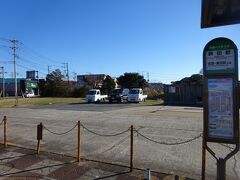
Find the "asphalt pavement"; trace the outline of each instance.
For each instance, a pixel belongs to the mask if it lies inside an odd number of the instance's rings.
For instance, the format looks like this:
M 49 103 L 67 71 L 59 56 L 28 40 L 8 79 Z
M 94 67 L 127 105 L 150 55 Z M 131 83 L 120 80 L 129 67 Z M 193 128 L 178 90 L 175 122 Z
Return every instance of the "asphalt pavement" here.
M 96 162 L 82 159 L 78 163 L 74 157 L 61 155 L 53 153 L 42 152 L 38 154 L 33 150 L 17 147 L 10 146 L 6 148 L 2 145 L 0 145 L 0 179 L 5 180 L 31 179 L 62 180 L 86 180 L 93 179 L 98 180 L 102 179 L 121 180 L 140 180 L 146 178 L 147 173 L 148 171 L 134 169 L 130 173 L 130 169 L 126 167 L 114 165 L 107 163 Z M 150 172 L 150 177 L 156 180 L 165 179 L 169 179 L 174 177 L 174 175 L 168 175 L 155 172 Z
M 202 138 L 201 136 L 203 123 L 202 108 L 169 106 L 145 106 L 141 104 L 72 104 L 68 105 L 57 105 L 41 106 L 29 108 L 0 108 L 0 116 L 6 115 L 8 119 L 8 142 L 27 148 L 35 148 L 37 143 L 36 136 L 37 125 L 41 122 L 46 127 L 43 132 L 43 139 L 41 142 L 41 150 L 48 152 L 53 152 L 66 155 L 76 156 L 77 138 L 77 131 L 76 124 L 78 120 L 82 123 L 81 134 L 81 157 L 83 158 L 127 166 L 129 166 L 130 152 L 130 126 L 133 125 L 134 129 L 134 167 L 144 169 L 149 169 L 167 174 L 178 174 L 179 176 L 197 179 L 201 179 L 201 152 Z M 240 179 L 240 158 L 239 153 L 227 162 L 227 179 L 231 179 L 236 180 Z M 207 158 L 206 175 L 207 179 L 215 179 L 216 175 L 216 161 L 208 153 Z M 229 147 L 215 144 L 210 145 L 216 150 L 216 154 L 220 156 L 229 152 Z

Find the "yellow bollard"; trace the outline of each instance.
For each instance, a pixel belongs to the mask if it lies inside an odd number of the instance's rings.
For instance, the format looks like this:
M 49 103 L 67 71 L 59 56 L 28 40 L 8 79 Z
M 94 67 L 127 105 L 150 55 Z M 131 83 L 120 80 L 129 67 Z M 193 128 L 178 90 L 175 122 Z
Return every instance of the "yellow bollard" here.
M 80 132 L 81 128 L 80 121 L 78 121 L 77 125 L 78 123 L 78 143 L 77 156 L 77 162 L 80 162 L 80 150 L 81 140 L 80 136 L 81 134 L 81 130 Z
M 3 120 L 4 124 L 4 146 L 6 149 L 7 145 L 7 119 L 5 115 Z
M 134 171 L 133 170 L 133 134 L 134 136 L 133 131 L 133 125 L 131 125 L 131 129 L 130 144 L 130 172 Z

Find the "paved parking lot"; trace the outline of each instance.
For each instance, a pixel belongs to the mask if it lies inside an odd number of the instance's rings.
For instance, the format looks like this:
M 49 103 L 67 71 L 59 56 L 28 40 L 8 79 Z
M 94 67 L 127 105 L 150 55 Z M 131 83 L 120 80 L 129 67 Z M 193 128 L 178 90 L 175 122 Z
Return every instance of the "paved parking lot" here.
M 12 147 L 4 148 L 3 145 L 0 145 L 0 180 L 7 180 L 31 179 L 66 180 L 87 180 L 91 179 L 98 180 L 102 179 L 121 180 L 140 180 L 144 179 L 146 173 L 145 171 L 133 169 L 133 172 L 127 167 L 119 166 L 106 163 L 97 162 L 84 160 L 77 162 L 75 158 L 63 155 L 59 155 L 53 153 L 41 152 L 38 156 L 34 150 L 32 150 L 16 147 Z M 154 180 L 167 179 L 175 176 L 173 175 L 168 175 L 154 172 L 150 172 L 151 176 Z
M 201 172 L 201 146 L 202 140 L 199 136 L 202 132 L 202 126 L 203 120 L 201 108 L 164 106 L 146 106 L 139 104 L 72 104 L 70 105 L 56 105 L 42 106 L 30 108 L 0 108 L 0 116 L 6 115 L 8 119 L 8 141 L 15 144 L 30 148 L 35 148 L 37 143 L 36 136 L 37 123 L 38 125 L 41 121 L 48 130 L 44 129 L 41 145 L 41 150 L 54 152 L 76 156 L 77 138 L 77 129 L 75 128 L 67 134 L 61 135 L 57 135 L 65 132 L 71 129 L 75 126 L 77 121 L 81 121 L 85 128 L 81 128 L 81 157 L 107 162 L 125 165 L 129 165 L 130 151 L 130 133 L 129 128 L 132 124 L 137 131 L 134 131 L 134 166 L 143 169 L 149 168 L 156 171 L 167 173 L 173 173 L 192 178 L 199 179 Z M 227 166 L 227 179 L 240 179 L 240 156 L 239 152 L 235 157 L 228 161 Z M 207 179 L 214 179 L 216 171 L 216 162 L 208 153 L 207 160 Z M 212 147 L 216 150 L 217 156 L 229 152 L 229 148 L 224 146 L 213 144 Z M 119 134 L 114 137 L 109 135 Z M 117 133 L 124 132 L 121 134 Z

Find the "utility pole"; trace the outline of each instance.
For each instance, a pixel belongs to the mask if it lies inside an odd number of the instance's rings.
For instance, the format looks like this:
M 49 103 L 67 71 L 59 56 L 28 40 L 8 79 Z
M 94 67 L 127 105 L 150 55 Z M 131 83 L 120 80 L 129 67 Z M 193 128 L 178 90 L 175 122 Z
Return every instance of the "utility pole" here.
M 67 67 L 67 74 L 68 86 L 69 84 L 69 74 L 68 63 L 66 63 Z
M 149 72 L 147 72 L 147 80 L 149 83 Z
M 48 65 L 48 74 L 50 74 L 50 65 Z
M 69 74 L 68 63 L 63 63 L 64 73 L 67 78 L 68 83 L 69 85 Z
M 4 73 L 4 67 L 3 66 L 1 67 L 2 71 L 2 87 L 3 99 L 5 96 L 5 82 L 4 75 L 5 71 Z
M 38 97 L 40 95 L 39 92 L 39 73 L 40 72 L 36 71 L 37 75 L 37 79 L 38 85 L 37 83 L 38 87 Z
M 14 72 L 15 86 L 15 100 L 16 98 L 15 106 L 19 105 L 18 104 L 18 95 L 17 84 L 16 69 L 16 49 L 17 49 L 16 45 L 18 42 L 18 40 L 14 39 L 9 41 L 13 43 L 12 50 L 13 48 L 13 58 L 14 68 Z

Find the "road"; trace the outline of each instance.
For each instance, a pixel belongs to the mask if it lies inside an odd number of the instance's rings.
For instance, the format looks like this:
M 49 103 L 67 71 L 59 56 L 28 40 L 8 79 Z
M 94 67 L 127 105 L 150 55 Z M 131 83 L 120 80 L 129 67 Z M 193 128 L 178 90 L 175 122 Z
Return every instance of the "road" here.
M 107 162 L 111 162 L 125 165 L 129 165 L 130 153 L 130 130 L 124 133 L 116 136 L 109 136 L 129 129 L 132 124 L 136 130 L 134 134 L 134 167 L 149 169 L 166 173 L 174 173 L 196 179 L 200 179 L 201 171 L 201 149 L 202 139 L 197 137 L 202 133 L 203 115 L 201 108 L 165 106 L 147 106 L 139 104 L 125 104 L 79 104 L 59 105 L 37 106 L 30 108 L 0 108 L 0 116 L 6 115 L 8 119 L 8 141 L 15 144 L 29 148 L 35 148 L 37 143 L 36 136 L 37 125 L 41 122 L 47 129 L 56 133 L 63 133 L 69 130 L 75 126 L 78 120 L 86 127 L 81 129 L 81 157 L 91 159 Z M 61 136 L 52 133 L 44 129 L 41 145 L 41 150 L 54 152 L 76 156 L 77 138 L 77 127 L 70 132 Z M 240 179 L 240 156 L 239 153 L 227 162 L 227 179 Z M 216 161 L 208 153 L 206 172 L 207 179 L 215 179 L 216 169 Z M 222 145 L 214 144 L 209 145 L 215 150 L 217 155 L 221 156 L 229 152 L 229 148 Z M 190 142 L 181 144 L 181 142 L 190 140 Z M 195 140 L 191 141 L 195 136 Z M 1 135 L 0 140 L 3 139 Z

